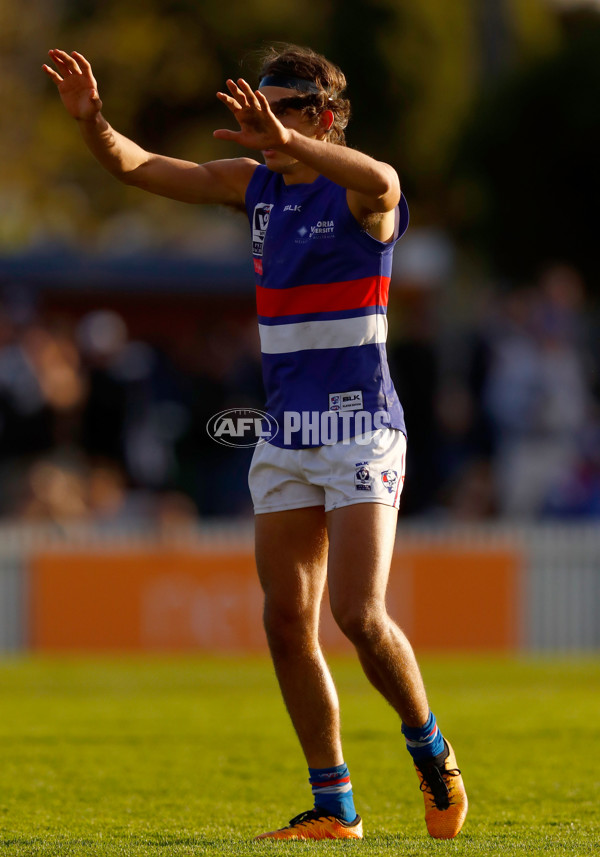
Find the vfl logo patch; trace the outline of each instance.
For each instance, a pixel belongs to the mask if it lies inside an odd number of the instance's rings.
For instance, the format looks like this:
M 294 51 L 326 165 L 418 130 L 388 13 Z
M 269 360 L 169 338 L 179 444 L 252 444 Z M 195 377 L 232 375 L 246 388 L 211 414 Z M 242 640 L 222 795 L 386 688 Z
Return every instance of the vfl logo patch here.
M 370 472 L 368 466 L 368 462 L 360 462 L 356 464 L 355 479 L 355 486 L 356 490 L 365 491 L 372 491 L 372 481 Z
M 383 485 L 387 489 L 389 493 L 393 493 L 396 488 L 398 477 L 397 471 L 389 469 L 381 472 L 381 477 Z
M 252 221 L 252 253 L 256 256 L 263 256 L 264 242 L 271 212 L 274 204 L 258 203 L 254 209 Z

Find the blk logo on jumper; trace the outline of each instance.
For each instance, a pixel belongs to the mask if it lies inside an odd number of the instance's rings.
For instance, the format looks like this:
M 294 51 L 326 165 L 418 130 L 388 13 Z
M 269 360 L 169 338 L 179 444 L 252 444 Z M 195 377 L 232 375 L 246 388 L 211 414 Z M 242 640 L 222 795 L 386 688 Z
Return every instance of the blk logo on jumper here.
M 329 394 L 329 410 L 338 412 L 345 411 L 362 410 L 363 406 L 363 398 L 362 391 L 346 391 L 348 392 L 335 393 Z

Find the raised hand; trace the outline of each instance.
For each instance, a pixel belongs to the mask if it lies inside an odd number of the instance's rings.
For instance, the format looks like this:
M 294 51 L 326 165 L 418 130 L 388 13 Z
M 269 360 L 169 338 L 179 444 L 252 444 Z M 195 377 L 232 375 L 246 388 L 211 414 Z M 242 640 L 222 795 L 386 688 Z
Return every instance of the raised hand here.
M 239 79 L 237 83 L 232 80 L 227 80 L 227 86 L 231 94 L 220 92 L 216 95 L 229 109 L 237 121 L 240 127 L 239 132 L 225 129 L 216 130 L 213 134 L 215 138 L 236 142 L 248 148 L 263 150 L 275 148 L 288 142 L 290 133 L 271 111 L 268 100 L 259 90 L 255 92 L 245 80 Z
M 91 120 L 100 112 L 102 105 L 98 92 L 96 80 L 93 75 L 91 66 L 84 56 L 75 51 L 70 55 L 61 50 L 50 50 L 49 55 L 57 70 L 45 64 L 42 68 L 55 83 L 65 107 L 72 117 L 79 120 Z

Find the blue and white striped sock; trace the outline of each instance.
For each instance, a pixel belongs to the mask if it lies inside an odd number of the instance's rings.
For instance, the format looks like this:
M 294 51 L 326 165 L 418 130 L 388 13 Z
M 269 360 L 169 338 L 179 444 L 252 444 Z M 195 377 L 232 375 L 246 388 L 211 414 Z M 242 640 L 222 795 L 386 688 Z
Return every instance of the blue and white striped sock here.
M 407 749 L 414 760 L 420 760 L 438 755 L 444 751 L 444 740 L 442 734 L 437 725 L 435 717 L 431 711 L 428 719 L 422 727 L 408 727 L 402 723 L 402 732 L 405 738 Z
M 315 769 L 309 768 L 309 782 L 311 783 L 315 804 L 345 822 L 351 823 L 356 817 L 356 811 L 354 805 L 352 787 L 349 773 L 346 763 L 331 768 Z

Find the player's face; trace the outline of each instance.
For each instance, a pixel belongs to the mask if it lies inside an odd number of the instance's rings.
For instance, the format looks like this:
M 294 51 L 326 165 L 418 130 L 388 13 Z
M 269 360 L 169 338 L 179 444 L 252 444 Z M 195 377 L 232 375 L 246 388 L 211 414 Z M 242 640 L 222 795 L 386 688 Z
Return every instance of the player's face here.
M 304 116 L 300 110 L 287 108 L 284 113 L 277 112 L 277 117 L 284 127 L 292 129 L 305 136 L 315 138 L 319 135 L 314 121 Z M 267 167 L 276 172 L 289 173 L 298 162 L 290 156 L 268 148 L 262 152 Z M 272 108 L 281 99 L 304 94 L 288 88 L 267 86 L 261 89 Z

